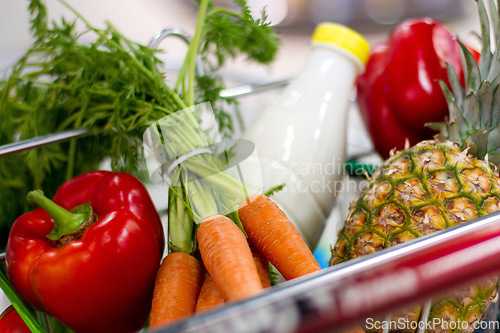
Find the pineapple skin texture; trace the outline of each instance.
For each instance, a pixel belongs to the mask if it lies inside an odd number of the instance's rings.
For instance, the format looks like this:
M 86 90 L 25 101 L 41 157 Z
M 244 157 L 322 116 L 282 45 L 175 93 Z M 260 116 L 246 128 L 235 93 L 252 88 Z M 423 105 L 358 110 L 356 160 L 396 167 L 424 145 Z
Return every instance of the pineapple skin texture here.
M 430 140 L 421 142 L 413 147 L 396 153 L 385 162 L 370 179 L 369 185 L 365 188 L 356 201 L 350 205 L 348 217 L 335 245 L 332 249 L 331 265 L 361 256 L 423 236 L 500 210 L 500 179 L 493 171 L 488 163 L 467 155 L 467 151 L 461 151 L 456 144 L 449 141 L 441 142 Z M 472 332 L 475 323 L 482 319 L 491 303 L 497 300 L 497 278 L 492 278 L 452 292 L 445 297 L 434 300 L 429 317 L 429 322 L 438 317 L 442 321 L 468 322 L 468 330 L 461 330 Z M 421 306 L 416 305 L 393 314 L 393 320 L 418 321 Z M 433 329 L 426 332 L 449 332 L 438 325 Z

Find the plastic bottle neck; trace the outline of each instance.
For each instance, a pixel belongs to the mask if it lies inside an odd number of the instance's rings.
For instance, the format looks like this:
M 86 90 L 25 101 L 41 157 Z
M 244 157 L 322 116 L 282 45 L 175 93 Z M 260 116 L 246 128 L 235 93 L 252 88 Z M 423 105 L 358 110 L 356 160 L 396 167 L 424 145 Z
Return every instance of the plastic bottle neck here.
M 305 87 L 312 90 L 317 89 L 330 89 L 334 84 L 338 83 L 346 85 L 353 85 L 359 71 L 360 71 L 359 65 L 352 55 L 347 54 L 347 52 L 322 44 L 314 44 L 310 46 L 310 54 L 304 66 L 290 86 L 290 89 L 295 89 L 296 86 Z

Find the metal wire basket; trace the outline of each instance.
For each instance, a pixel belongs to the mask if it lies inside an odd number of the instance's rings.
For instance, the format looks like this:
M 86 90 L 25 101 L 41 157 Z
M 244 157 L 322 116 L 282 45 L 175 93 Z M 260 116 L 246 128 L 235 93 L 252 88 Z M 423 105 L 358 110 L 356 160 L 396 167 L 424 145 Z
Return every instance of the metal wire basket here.
M 392 312 L 410 305 L 422 304 L 421 315 L 414 331 L 420 333 L 426 330 L 432 298 L 453 289 L 483 278 L 500 275 L 500 212 L 457 226 L 347 262 L 330 267 L 311 275 L 282 283 L 251 299 L 228 305 L 157 330 L 159 332 L 327 332 L 342 330 L 371 318 L 390 321 Z M 0 157 L 65 141 L 72 140 L 96 134 L 82 128 L 38 137 L 0 146 Z M 255 85 L 246 85 L 224 90 L 221 95 L 234 98 L 278 88 L 287 84 L 287 80 Z M 162 39 L 173 36 L 189 42 L 189 36 L 177 28 L 161 30 L 150 42 L 150 47 L 156 48 Z M 496 321 L 496 304 L 490 308 L 490 316 L 484 320 L 488 326 L 479 328 L 488 331 L 494 331 L 499 327 L 491 327 L 491 323 Z M 0 262 L 6 260 L 3 252 L 0 256 Z M 200 64 L 197 71 L 204 70 Z

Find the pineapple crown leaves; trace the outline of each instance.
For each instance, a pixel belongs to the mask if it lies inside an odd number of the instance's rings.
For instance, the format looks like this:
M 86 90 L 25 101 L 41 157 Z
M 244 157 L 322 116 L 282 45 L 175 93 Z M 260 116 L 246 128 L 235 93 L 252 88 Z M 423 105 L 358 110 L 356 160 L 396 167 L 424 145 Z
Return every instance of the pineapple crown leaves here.
M 500 47 L 492 48 L 492 38 L 494 38 L 494 45 L 500 45 L 500 9 L 498 5 L 498 0 L 476 0 L 480 19 L 481 31 L 481 52 L 480 65 L 476 60 L 468 48 L 458 39 L 462 55 L 462 61 L 465 74 L 465 88 L 463 88 L 455 70 L 451 65 L 447 64 L 447 70 L 450 87 L 444 82 L 440 81 L 441 88 L 448 103 L 449 113 L 449 120 L 445 122 L 428 124 L 429 127 L 441 133 L 436 136 L 439 141 L 449 140 L 457 143 L 462 150 L 470 148 L 469 153 L 482 160 L 487 159 L 495 165 L 500 164 Z M 493 37 L 489 31 L 493 31 Z

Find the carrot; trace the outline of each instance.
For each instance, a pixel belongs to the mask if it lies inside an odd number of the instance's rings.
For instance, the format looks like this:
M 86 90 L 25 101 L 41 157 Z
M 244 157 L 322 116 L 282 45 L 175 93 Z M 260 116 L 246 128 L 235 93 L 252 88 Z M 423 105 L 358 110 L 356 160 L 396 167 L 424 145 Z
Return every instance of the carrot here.
M 238 211 L 239 217 L 250 240 L 256 247 L 276 268 L 283 276 L 287 280 L 317 271 L 321 269 L 319 264 L 293 224 L 279 207 L 265 195 L 259 194 L 255 194 L 248 197 L 240 206 Z
M 201 280 L 201 266 L 199 261 L 194 257 L 189 254 L 182 252 L 174 252 L 167 255 L 163 260 L 156 277 L 154 288 L 151 313 L 150 318 L 150 326 L 155 327 L 168 324 L 188 316 L 195 312 L 196 303 L 200 288 Z
M 222 305 L 225 303 L 225 299 L 210 274 L 206 271 L 205 276 L 203 283 L 201 287 L 196 306 L 196 311 L 197 313 L 209 310 Z
M 271 280 L 269 268 L 269 262 L 257 249 L 253 244 L 249 243 L 249 246 L 259 275 L 261 283 L 263 288 L 266 288 L 271 286 Z
M 197 234 L 198 245 L 201 256 L 207 270 L 212 277 L 227 301 L 235 301 L 256 295 L 263 289 L 260 280 L 252 255 L 245 236 L 241 230 L 229 218 L 220 215 L 216 215 L 207 219 L 201 223 L 198 229 Z

